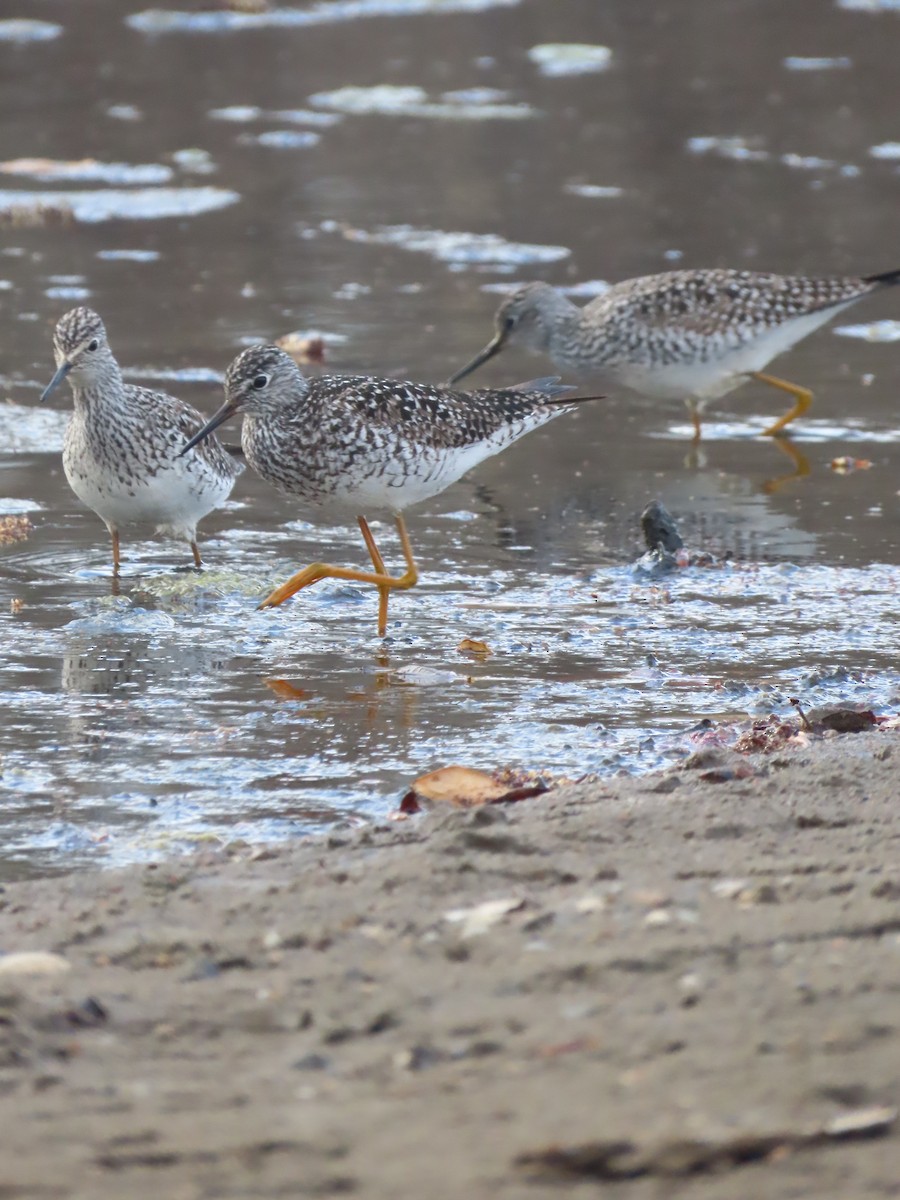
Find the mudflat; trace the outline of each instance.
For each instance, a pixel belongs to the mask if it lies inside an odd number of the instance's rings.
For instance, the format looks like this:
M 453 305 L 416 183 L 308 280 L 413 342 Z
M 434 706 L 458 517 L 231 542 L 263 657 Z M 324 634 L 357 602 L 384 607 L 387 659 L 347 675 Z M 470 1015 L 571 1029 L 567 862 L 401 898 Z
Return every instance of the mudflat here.
M 547 1199 L 561 1195 L 704 1200 L 814 1196 L 821 1200 L 898 1195 L 900 1140 L 891 1109 L 900 1094 L 900 743 L 894 730 L 831 737 L 766 757 L 703 751 L 661 775 L 571 786 L 516 804 L 437 811 L 269 850 L 237 845 L 122 872 L 97 870 L 6 885 L 0 912 L 0 1197 L 158 1198 L 329 1196 Z

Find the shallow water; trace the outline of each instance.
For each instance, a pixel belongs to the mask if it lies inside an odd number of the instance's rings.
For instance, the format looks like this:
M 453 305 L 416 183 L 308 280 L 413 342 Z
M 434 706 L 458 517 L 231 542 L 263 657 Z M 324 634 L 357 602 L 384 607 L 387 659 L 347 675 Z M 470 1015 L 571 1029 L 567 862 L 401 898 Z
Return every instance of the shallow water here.
M 5 230 L 1 255 L 0 514 L 27 514 L 35 526 L 28 541 L 0 546 L 2 877 L 149 858 L 196 842 L 286 838 L 391 811 L 405 783 L 437 765 L 521 766 L 567 774 L 646 770 L 684 752 L 697 725 L 841 699 L 892 710 L 900 701 L 897 632 L 900 359 L 895 344 L 900 290 L 864 303 L 782 359 L 774 371 L 815 389 L 816 403 L 787 446 L 756 436 L 785 407 L 778 393 L 750 384 L 711 410 L 702 447 L 691 449 L 686 410 L 615 394 L 532 435 L 408 517 L 422 585 L 392 600 L 389 639 L 375 638 L 376 597 L 356 586 L 318 585 L 278 611 L 254 609 L 271 585 L 314 558 L 362 565 L 358 533 L 296 509 L 246 472 L 228 505 L 200 527 L 207 572 L 188 571 L 186 548 L 131 534 L 120 598 L 110 597 L 106 531 L 70 494 L 58 460 L 66 413 L 36 406 L 52 370 L 51 325 L 80 296 L 102 313 L 128 379 L 174 390 L 207 412 L 219 406 L 221 371 L 243 344 L 297 330 L 320 330 L 331 370 L 444 379 L 488 339 L 499 290 L 540 277 L 587 298 L 611 280 L 690 264 L 856 274 L 895 267 L 897 169 L 894 41 L 900 17 L 884 4 L 811 5 L 690 0 L 679 6 L 586 0 L 310 3 L 250 19 L 222 13 L 166 13 L 100 0 L 90 29 L 60 0 L 46 0 L 40 14 L 62 31 L 0 42 L 0 103 L 18 116 L 0 129 L 1 206 L 65 203 L 74 222 Z M 655 579 L 636 572 L 639 510 L 656 497 L 675 513 L 690 546 L 716 562 Z M 483 370 L 481 381 L 501 384 L 550 372 L 548 363 L 512 351 Z M 486 641 L 494 653 L 483 660 L 456 651 L 465 636 Z M 392 529 L 378 530 L 389 563 L 399 558 Z

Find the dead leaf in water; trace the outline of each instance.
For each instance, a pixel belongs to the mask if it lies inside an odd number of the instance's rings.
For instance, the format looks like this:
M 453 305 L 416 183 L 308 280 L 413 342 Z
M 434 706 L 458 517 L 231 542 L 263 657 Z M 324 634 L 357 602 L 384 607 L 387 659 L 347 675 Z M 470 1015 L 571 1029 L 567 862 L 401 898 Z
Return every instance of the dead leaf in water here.
M 417 779 L 403 797 L 400 804 L 400 812 L 417 812 L 428 803 L 447 803 L 457 807 L 469 808 L 489 804 L 512 802 L 538 795 L 549 790 L 549 785 L 541 776 L 528 778 L 523 781 L 508 775 L 500 777 L 478 770 L 462 766 L 449 766 L 429 773 Z
M 28 516 L 6 516 L 0 517 L 0 545 L 8 545 L 27 540 L 33 528 L 31 521 Z
M 306 336 L 298 332 L 293 332 L 276 339 L 275 344 L 292 358 L 300 365 L 321 364 L 325 363 L 325 343 L 323 338 L 319 336 Z
M 296 700 L 307 699 L 311 697 L 312 693 L 304 689 L 299 688 L 283 679 L 265 679 L 264 683 L 279 699 L 286 700 Z
M 467 637 L 465 637 L 460 642 L 456 648 L 458 653 L 466 654 L 483 659 L 494 654 L 489 645 L 483 641 Z
M 857 470 L 868 470 L 874 465 L 870 460 L 845 456 L 839 456 L 830 461 L 830 467 L 835 473 L 842 474 L 848 474 Z

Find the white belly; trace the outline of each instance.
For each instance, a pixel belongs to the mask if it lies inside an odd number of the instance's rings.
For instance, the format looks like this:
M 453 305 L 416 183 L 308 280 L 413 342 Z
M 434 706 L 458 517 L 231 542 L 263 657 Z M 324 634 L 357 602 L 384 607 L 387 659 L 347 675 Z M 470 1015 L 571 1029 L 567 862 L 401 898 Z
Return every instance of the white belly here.
M 317 503 L 333 512 L 356 516 L 377 513 L 398 513 L 438 494 L 500 448 L 489 442 L 454 450 L 432 458 L 424 455 L 416 460 L 396 460 L 389 463 L 375 476 L 342 479 L 339 489 L 318 499 Z
M 137 478 L 123 479 L 100 469 L 81 456 L 64 455 L 64 470 L 71 488 L 81 501 L 95 512 L 111 527 L 129 524 L 148 524 L 171 536 L 193 539 L 198 521 L 228 497 L 234 480 L 220 480 L 205 472 L 201 475 L 178 464 L 160 469 L 156 474 Z
M 762 371 L 775 358 L 830 320 L 855 301 L 851 300 L 848 304 L 795 318 L 741 346 L 723 348 L 721 353 L 704 361 L 691 361 L 687 355 L 682 361 L 657 365 L 642 363 L 620 363 L 610 368 L 610 376 L 617 382 L 649 398 L 665 400 L 674 399 L 693 399 L 702 403 L 722 396 L 741 385 L 749 374 Z

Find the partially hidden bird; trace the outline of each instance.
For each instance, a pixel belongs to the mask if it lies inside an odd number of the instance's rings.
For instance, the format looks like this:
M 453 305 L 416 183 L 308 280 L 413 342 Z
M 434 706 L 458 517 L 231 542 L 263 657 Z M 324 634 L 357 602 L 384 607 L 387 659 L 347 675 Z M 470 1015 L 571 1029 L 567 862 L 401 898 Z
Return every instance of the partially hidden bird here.
M 457 383 L 508 346 L 516 345 L 547 355 L 556 366 L 600 382 L 604 387 L 621 385 L 645 397 L 660 400 L 683 399 L 690 410 L 696 440 L 701 436 L 701 416 L 706 405 L 752 379 L 787 393 L 795 400 L 792 408 L 762 432 L 776 436 L 808 409 L 813 399 L 811 390 L 763 372 L 769 362 L 850 306 L 885 287 L 900 283 L 900 269 L 871 276 L 814 278 L 725 269 L 702 269 L 669 272 L 617 282 L 582 308 L 547 283 L 528 283 L 506 296 L 495 314 L 495 336 L 473 359 L 451 377 L 450 384 Z
M 63 466 L 68 482 L 80 500 L 99 515 L 111 535 L 114 585 L 120 569 L 120 529 L 127 524 L 149 524 L 160 533 L 189 542 L 196 567 L 203 565 L 195 531 L 199 520 L 225 501 L 244 466 L 213 437 L 187 456 L 182 453 L 185 441 L 200 429 L 205 419 L 195 408 L 170 395 L 125 383 L 99 315 L 83 305 L 66 313 L 56 325 L 52 344 L 57 370 L 41 397 L 43 403 L 64 379 L 73 391 L 74 409 L 64 437 Z
M 260 476 L 280 491 L 339 520 L 356 518 L 373 567 L 371 572 L 319 562 L 307 566 L 274 590 L 258 607 L 276 607 L 302 589 L 327 577 L 373 584 L 379 591 L 378 634 L 386 635 L 389 593 L 414 587 L 419 576 L 403 514 L 406 509 L 440 493 L 472 467 L 587 398 L 563 399 L 572 389 L 559 384 L 558 378 L 539 379 L 503 390 L 454 391 L 442 386 L 360 376 L 325 375 L 311 379 L 303 375 L 293 359 L 273 344 L 247 348 L 234 359 L 225 375 L 225 402 L 183 449 L 187 454 L 234 414 L 243 414 L 242 445 L 247 460 Z M 366 517 L 376 514 L 394 517 L 406 568 L 397 577 L 388 573 Z

